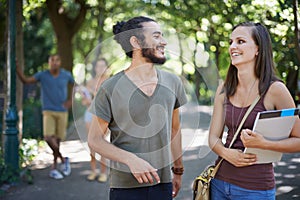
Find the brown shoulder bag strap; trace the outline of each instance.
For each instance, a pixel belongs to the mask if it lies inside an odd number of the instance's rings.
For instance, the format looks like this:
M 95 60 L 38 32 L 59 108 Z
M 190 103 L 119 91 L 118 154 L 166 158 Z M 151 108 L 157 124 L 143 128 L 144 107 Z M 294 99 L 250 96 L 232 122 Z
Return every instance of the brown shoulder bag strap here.
M 248 109 L 239 125 L 238 129 L 237 129 L 231 142 L 228 148 L 232 148 L 231 147 L 236 139 L 244 123 L 248 116 L 255 106 L 259 100 L 260 98 L 260 96 L 256 96 L 258 97 L 256 98 Z M 215 178 L 214 177 L 216 174 L 219 168 L 222 161 L 223 161 L 223 157 L 218 163 L 211 174 L 211 178 Z

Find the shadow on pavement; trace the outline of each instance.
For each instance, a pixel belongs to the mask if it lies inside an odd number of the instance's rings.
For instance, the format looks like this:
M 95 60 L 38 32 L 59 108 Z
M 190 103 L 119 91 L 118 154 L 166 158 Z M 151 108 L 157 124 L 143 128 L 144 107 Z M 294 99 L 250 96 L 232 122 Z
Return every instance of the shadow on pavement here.
M 35 182 L 31 185 L 22 182 L 18 185 L 10 188 L 4 196 L 0 196 L 0 200 L 36 200 L 40 199 L 49 200 L 108 200 L 109 187 L 108 183 L 90 182 L 85 179 L 90 170 L 89 161 L 90 158 L 86 143 L 86 134 L 81 128 L 85 126 L 80 122 L 76 123 L 78 127 L 70 126 L 68 136 L 66 141 L 62 143 L 62 149 L 64 154 L 70 157 L 72 169 L 71 175 L 61 180 L 53 180 L 48 177 L 49 169 L 52 159 L 52 153 L 49 148 L 41 149 L 39 154 L 32 169 L 32 174 Z M 192 184 L 194 179 L 207 165 L 211 164 L 215 161 L 216 156 L 209 148 L 207 144 L 208 130 L 211 113 L 211 107 L 201 106 L 195 109 L 187 109 L 183 114 L 183 123 L 182 128 L 184 152 L 183 159 L 185 170 L 183 177 L 182 188 L 175 200 L 192 200 Z M 275 163 L 275 171 L 277 191 L 276 199 L 281 200 L 300 199 L 300 153 L 294 154 L 284 154 L 281 162 Z M 199 120 L 198 123 L 195 123 L 190 126 L 189 121 Z

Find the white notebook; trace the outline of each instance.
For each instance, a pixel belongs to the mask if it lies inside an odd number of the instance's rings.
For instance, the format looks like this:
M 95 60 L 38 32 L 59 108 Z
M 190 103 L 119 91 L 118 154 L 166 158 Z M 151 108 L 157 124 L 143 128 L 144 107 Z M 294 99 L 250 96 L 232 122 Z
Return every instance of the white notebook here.
M 297 108 L 292 108 L 290 109 L 277 110 L 258 112 L 257 116 L 254 124 L 253 131 L 263 135 L 266 139 L 275 141 L 288 138 L 290 134 L 295 122 L 298 117 L 299 109 Z M 276 162 L 281 160 L 282 154 L 281 152 L 266 150 L 255 148 L 245 148 L 245 153 L 252 153 L 257 155 L 257 164 Z

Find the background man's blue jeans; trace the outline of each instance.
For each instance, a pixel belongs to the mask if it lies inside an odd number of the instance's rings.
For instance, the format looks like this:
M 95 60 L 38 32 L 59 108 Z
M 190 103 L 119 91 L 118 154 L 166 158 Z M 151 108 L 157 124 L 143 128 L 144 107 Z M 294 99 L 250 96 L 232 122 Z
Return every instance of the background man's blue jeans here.
M 172 200 L 172 183 L 161 183 L 156 185 L 148 187 L 132 188 L 111 188 L 110 191 L 110 200 L 161 200 Z
M 270 190 L 251 190 L 239 187 L 233 184 L 216 179 L 212 179 L 211 184 L 211 200 L 263 200 L 275 200 L 276 190 L 275 188 Z

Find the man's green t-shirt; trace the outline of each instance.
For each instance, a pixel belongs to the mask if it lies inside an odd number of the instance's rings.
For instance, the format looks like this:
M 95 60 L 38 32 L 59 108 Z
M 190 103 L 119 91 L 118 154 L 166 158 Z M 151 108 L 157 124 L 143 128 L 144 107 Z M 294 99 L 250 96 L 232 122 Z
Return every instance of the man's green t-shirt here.
M 120 148 L 133 153 L 150 163 L 153 167 L 157 169 L 162 183 L 168 183 L 172 181 L 172 176 L 170 168 L 172 164 L 171 147 L 172 115 L 173 111 L 187 102 L 187 100 L 183 85 L 179 77 L 171 73 L 157 69 L 158 78 L 158 82 L 154 92 L 151 96 L 147 95 L 132 82 L 123 71 L 121 71 L 104 82 L 99 89 L 90 109 L 91 112 L 109 123 L 109 128 L 111 132 L 111 143 Z M 111 161 L 110 184 L 111 188 L 128 188 L 148 186 L 152 184 L 139 184 L 132 174 L 127 166 L 123 164 Z

